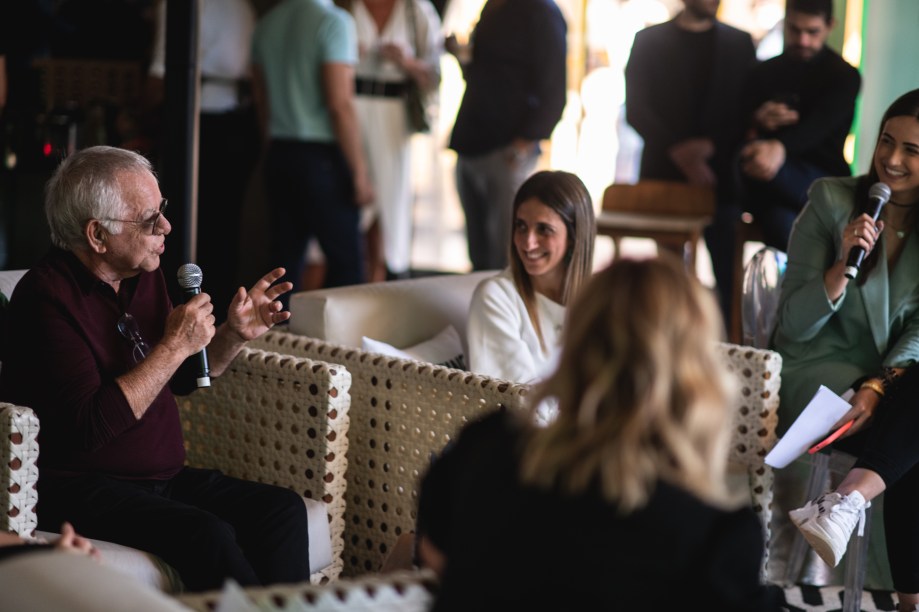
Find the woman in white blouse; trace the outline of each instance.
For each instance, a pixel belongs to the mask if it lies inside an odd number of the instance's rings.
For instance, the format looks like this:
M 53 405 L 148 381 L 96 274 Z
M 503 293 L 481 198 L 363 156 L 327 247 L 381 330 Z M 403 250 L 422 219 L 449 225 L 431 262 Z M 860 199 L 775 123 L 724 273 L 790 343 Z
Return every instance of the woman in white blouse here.
M 481 282 L 474 293 L 471 303 L 467 331 L 469 367 L 474 372 L 514 382 L 531 383 L 541 379 L 550 372 L 555 363 L 566 306 L 592 273 L 593 253 L 596 231 L 594 210 L 591 198 L 582 181 L 576 175 L 562 171 L 543 171 L 534 174 L 522 184 L 514 199 L 509 267 L 498 274 Z

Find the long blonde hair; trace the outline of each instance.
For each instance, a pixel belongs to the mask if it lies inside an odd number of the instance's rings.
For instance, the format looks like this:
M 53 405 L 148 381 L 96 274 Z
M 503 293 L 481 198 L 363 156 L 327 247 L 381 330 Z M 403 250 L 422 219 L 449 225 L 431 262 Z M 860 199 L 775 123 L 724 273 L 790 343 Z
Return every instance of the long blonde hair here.
M 531 404 L 535 406 L 548 397 L 558 398 L 559 418 L 546 428 L 534 428 L 525 438 L 521 468 L 524 482 L 575 494 L 597 486 L 604 498 L 625 513 L 644 506 L 659 479 L 677 485 L 716 505 L 729 503 L 725 482 L 730 423 L 728 409 L 736 389 L 716 346 L 723 326 L 714 298 L 676 259 L 665 254 L 653 260 L 618 260 L 590 280 L 569 309 L 559 367 L 536 391 Z
M 569 246 L 564 261 L 566 271 L 561 296 L 561 304 L 567 305 L 592 273 L 594 245 L 596 234 L 596 223 L 592 200 L 584 183 L 575 175 L 569 172 L 545 170 L 531 175 L 521 186 L 515 195 L 512 212 L 511 231 L 509 238 L 509 261 L 514 284 L 526 307 L 529 317 L 542 347 L 546 349 L 537 311 L 535 293 L 529 276 L 514 245 L 514 236 L 517 211 L 522 203 L 535 198 L 560 216 L 566 228 Z

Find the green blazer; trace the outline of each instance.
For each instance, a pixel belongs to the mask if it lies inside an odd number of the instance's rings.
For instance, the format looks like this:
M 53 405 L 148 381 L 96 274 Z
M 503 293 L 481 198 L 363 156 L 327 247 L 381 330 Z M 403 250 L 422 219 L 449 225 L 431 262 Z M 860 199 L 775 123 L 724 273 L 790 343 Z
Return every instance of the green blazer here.
M 889 269 L 883 251 L 862 286 L 852 281 L 836 303 L 831 303 L 825 292 L 823 274 L 838 257 L 843 228 L 853 216 L 857 177 L 818 179 L 810 189 L 808 202 L 796 220 L 790 236 L 787 268 L 782 283 L 773 346 L 783 357 L 782 380 L 780 390 L 779 429 L 782 434 L 803 409 L 821 384 L 838 393 L 844 392 L 855 380 L 878 372 L 882 366 L 905 367 L 919 361 L 919 235 L 911 233 L 894 269 Z M 886 250 L 887 237 L 882 233 L 878 248 Z

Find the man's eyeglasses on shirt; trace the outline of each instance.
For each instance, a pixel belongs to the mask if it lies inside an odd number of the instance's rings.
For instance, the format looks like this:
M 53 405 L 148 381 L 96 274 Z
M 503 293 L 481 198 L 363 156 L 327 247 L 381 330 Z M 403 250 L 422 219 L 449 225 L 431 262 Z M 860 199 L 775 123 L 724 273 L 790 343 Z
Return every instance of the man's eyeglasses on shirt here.
M 141 221 L 113 218 L 101 218 L 100 220 L 134 224 L 142 227 L 149 227 L 149 232 L 151 235 L 155 234 L 160 219 L 165 212 L 168 205 L 168 200 L 164 197 L 160 204 L 158 211 L 151 217 L 145 220 Z
M 117 328 L 122 336 L 133 343 L 133 356 L 135 363 L 140 363 L 147 355 L 150 351 L 150 346 L 146 343 L 141 335 L 137 321 L 130 313 L 124 313 L 119 319 L 117 323 Z

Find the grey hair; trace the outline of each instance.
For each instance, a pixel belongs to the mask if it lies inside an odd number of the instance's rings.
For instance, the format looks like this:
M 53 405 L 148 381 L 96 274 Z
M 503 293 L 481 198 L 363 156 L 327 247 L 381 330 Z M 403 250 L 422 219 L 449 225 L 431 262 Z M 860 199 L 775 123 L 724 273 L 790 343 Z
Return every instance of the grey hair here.
M 85 225 L 92 219 L 96 219 L 113 235 L 121 232 L 124 223 L 109 220 L 119 218 L 125 214 L 124 185 L 120 183 L 120 175 L 124 173 L 147 173 L 156 176 L 148 159 L 136 152 L 109 146 L 94 146 L 72 153 L 58 167 L 45 188 L 45 211 L 51 234 L 52 243 L 59 248 L 71 251 L 87 248 L 83 233 Z

